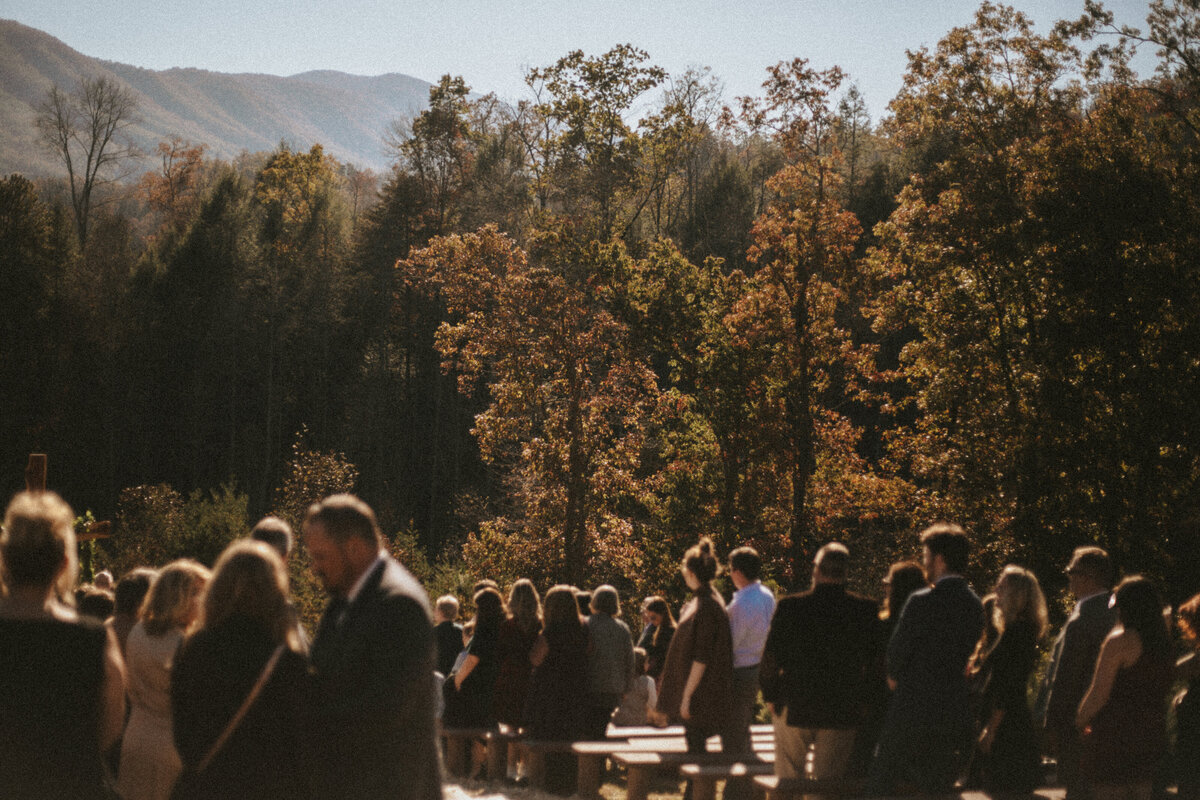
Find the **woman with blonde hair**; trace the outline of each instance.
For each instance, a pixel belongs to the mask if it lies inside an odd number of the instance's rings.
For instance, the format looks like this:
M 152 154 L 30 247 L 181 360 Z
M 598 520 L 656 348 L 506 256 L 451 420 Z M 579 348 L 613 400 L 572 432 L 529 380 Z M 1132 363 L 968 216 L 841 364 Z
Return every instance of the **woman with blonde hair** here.
M 174 736 L 184 767 L 174 798 L 278 798 L 302 796 L 305 787 L 301 736 L 307 683 L 307 662 L 292 618 L 286 569 L 277 551 L 260 541 L 242 540 L 229 545 L 216 564 L 195 632 L 187 638 L 176 661 L 171 690 Z
M 77 569 L 73 511 L 59 496 L 51 492 L 24 492 L 15 496 L 7 508 L 0 538 L 0 567 L 6 592 L 0 592 L 0 743 L 0 792 L 5 798 L 90 797 L 103 795 L 104 770 L 102 755 L 118 739 L 124 720 L 124 668 L 116 640 L 102 625 L 80 618 L 63 598 L 72 598 Z
M 165 566 L 152 584 L 140 611 L 140 619 L 130 632 L 126 647 L 128 674 L 128 694 L 132 710 L 122 743 L 117 788 L 123 800 L 166 800 L 170 795 L 182 767 L 172 736 L 170 685 L 174 659 L 186 632 L 197 617 L 200 597 L 211 573 L 201 564 L 190 559 L 180 559 Z
M 1047 606 L 1038 579 L 1031 571 L 1017 565 L 1008 565 L 1003 569 L 995 588 L 995 623 L 1000 632 L 994 643 L 981 657 L 979 669 L 989 676 L 982 698 L 982 728 L 977 745 L 983 788 L 989 792 L 1029 793 L 1039 784 L 1040 753 L 1027 698 L 1028 681 L 1038 656 L 1038 643 L 1045 636 L 1048 626 Z

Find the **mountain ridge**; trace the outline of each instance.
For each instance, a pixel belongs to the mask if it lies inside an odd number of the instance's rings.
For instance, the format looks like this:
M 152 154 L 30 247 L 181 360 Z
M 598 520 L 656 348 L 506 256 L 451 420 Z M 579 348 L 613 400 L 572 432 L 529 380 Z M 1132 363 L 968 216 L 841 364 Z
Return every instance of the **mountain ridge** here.
M 382 139 L 391 121 L 417 113 L 426 106 L 431 83 L 399 73 L 364 76 L 329 70 L 312 70 L 285 77 L 258 73 L 223 73 L 188 66 L 154 70 L 83 55 L 48 33 L 4 18 L 0 27 L 0 176 L 18 172 L 34 178 L 61 174 L 61 165 L 39 146 L 34 123 L 37 108 L 53 83 L 68 91 L 83 77 L 107 76 L 131 90 L 137 99 L 139 120 L 127 132 L 142 151 L 152 152 L 157 143 L 173 136 L 207 147 L 208 156 L 232 160 L 241 153 L 274 149 L 282 141 L 302 151 L 319 142 L 329 155 L 360 167 L 386 171 L 390 162 Z

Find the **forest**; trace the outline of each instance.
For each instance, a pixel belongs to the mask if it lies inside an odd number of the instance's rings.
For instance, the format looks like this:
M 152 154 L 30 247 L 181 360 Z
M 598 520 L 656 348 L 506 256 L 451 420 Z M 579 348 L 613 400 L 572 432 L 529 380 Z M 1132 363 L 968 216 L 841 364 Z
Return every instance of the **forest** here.
M 983 587 L 1005 562 L 1027 564 L 1054 590 L 1073 547 L 1104 545 L 1124 570 L 1156 576 L 1174 599 L 1200 591 L 1200 7 L 1184 0 L 1154 0 L 1143 28 L 1119 28 L 1099 3 L 1041 34 L 1022 13 L 989 2 L 932 48 L 911 51 L 902 89 L 875 123 L 849 75 L 798 59 L 765 68 L 761 96 L 725 99 L 719 79 L 703 68 L 671 76 L 631 44 L 600 54 L 572 53 L 527 73 L 528 100 L 507 105 L 447 74 L 430 92 L 428 109 L 383 133 L 395 161 L 383 176 L 286 144 L 228 162 L 207 158 L 204 143 L 171 139 L 140 158 L 121 147 L 121 127 L 136 111 L 132 98 L 102 79 L 53 88 L 39 114 L 39 133 L 64 166 L 56 179 L 0 178 L 0 443 L 5 491 L 19 490 L 28 453 L 48 453 L 51 483 L 85 519 L 112 519 L 113 537 L 87 546 L 86 565 L 121 568 L 190 554 L 209 561 L 255 517 L 272 510 L 294 521 L 323 493 L 352 489 L 375 507 L 395 550 L 435 592 L 466 588 L 477 578 L 616 585 L 624 594 L 683 593 L 676 571 L 682 551 L 705 533 L 723 554 L 745 542 L 763 552 L 768 577 L 780 586 L 806 585 L 815 549 L 836 538 L 855 554 L 854 583 L 874 595 L 888 561 L 915 555 L 915 532 L 939 518 L 961 522 L 974 540 L 973 578 Z M 1136 77 L 1128 64 L 1135 49 L 1157 53 L 1155 73 Z

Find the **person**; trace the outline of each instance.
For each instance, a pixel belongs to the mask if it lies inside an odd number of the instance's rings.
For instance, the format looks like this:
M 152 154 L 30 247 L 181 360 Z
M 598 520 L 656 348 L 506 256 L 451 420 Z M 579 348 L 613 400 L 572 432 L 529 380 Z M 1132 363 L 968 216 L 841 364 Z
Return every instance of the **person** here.
M 182 768 L 173 738 L 170 698 L 170 682 L 175 657 L 185 635 L 198 614 L 200 597 L 211 574 L 207 568 L 192 559 L 179 559 L 165 566 L 151 586 L 140 612 L 140 620 L 131 631 L 127 645 L 128 689 L 131 712 L 122 740 L 117 790 L 123 800 L 164 800 L 169 797 Z
M 1190 647 L 1189 652 L 1180 658 L 1176 666 L 1176 678 L 1186 683 L 1183 692 L 1175 701 L 1176 721 L 1176 746 L 1174 762 L 1176 766 L 1179 800 L 1200 800 L 1200 658 L 1196 654 L 1200 647 L 1200 593 L 1180 606 L 1177 613 L 1178 625 L 1182 639 Z
M 671 641 L 677 626 L 676 621 L 667 602 L 661 596 L 651 596 L 647 602 L 647 609 L 648 615 L 654 627 L 654 632 L 647 647 L 647 674 L 658 682 L 661 677 L 662 670 Z
M 642 629 L 635 646 L 645 649 L 649 646 L 653 639 L 656 629 L 656 627 L 649 611 L 649 604 L 654 596 L 646 596 L 640 607 L 640 613 Z
M 711 584 L 720 570 L 710 539 L 703 537 L 685 553 L 680 571 L 692 597 L 684 606 L 664 664 L 655 711 L 650 720 L 657 725 L 680 724 L 684 726 L 687 753 L 705 753 L 707 739 L 714 734 L 721 734 L 723 750 L 728 737 L 732 710 L 733 664 L 732 641 L 728 618 L 723 601 Z
M 630 688 L 623 697 L 620 704 L 611 717 L 612 724 L 618 726 L 645 726 L 648 721 L 648 711 L 654 708 L 657 698 L 657 692 L 654 680 L 646 674 L 646 651 L 640 647 L 634 647 L 634 660 L 635 678 Z
M 1110 606 L 1110 592 L 1115 576 L 1109 554 L 1099 547 L 1088 546 L 1075 549 L 1066 570 L 1069 590 L 1077 602 L 1054 642 L 1039 704 L 1047 749 L 1057 758 L 1057 778 L 1066 788 L 1067 800 L 1086 800 L 1088 793 L 1080 771 L 1081 742 L 1075 727 L 1075 717 L 1080 703 L 1091 682 L 1101 645 L 1116 621 L 1116 610 Z
M 1032 572 L 1017 565 L 1007 565 L 1002 572 L 995 587 L 996 624 L 1000 634 L 981 657 L 980 671 L 989 677 L 982 695 L 981 716 L 983 723 L 977 745 L 982 786 L 989 793 L 1031 793 L 1040 784 L 1040 751 L 1027 696 L 1028 681 L 1038 658 L 1038 645 L 1049 627 L 1046 603 L 1037 578 Z
M 445 706 L 443 721 L 446 727 L 469 728 L 485 728 L 495 725 L 494 706 L 494 693 L 500 669 L 498 646 L 500 627 L 507 615 L 503 600 L 496 588 L 484 587 L 473 598 L 476 609 L 473 633 L 464 651 L 463 663 L 447 676 L 444 690 Z
M 157 571 L 146 567 L 137 567 L 124 574 L 117 583 L 114 593 L 114 614 L 107 624 L 117 638 L 123 658 L 125 656 L 128 636 L 138 619 L 139 612 L 151 585 L 158 575 Z
M 885 658 L 886 647 L 908 597 L 914 592 L 928 586 L 922 566 L 914 561 L 906 560 L 892 563 L 881 581 L 884 588 L 883 600 L 879 610 L 880 631 L 879 638 L 881 645 L 876 652 L 876 660 L 867 689 L 866 715 L 856 734 L 855 748 L 846 774 L 860 777 L 866 774 L 877 745 L 890 700 L 891 690 L 887 682 Z
M 444 677 L 452 672 L 456 661 L 463 648 L 463 627 L 456 622 L 459 612 L 459 601 L 455 596 L 447 594 L 438 598 L 435 605 L 436 670 Z
M 111 589 L 104 589 L 94 585 L 85 588 L 81 596 L 77 596 L 77 602 L 76 611 L 82 616 L 88 617 L 105 624 L 113 616 L 115 609 L 115 595 Z
M 511 586 L 507 606 L 508 617 L 500 624 L 498 642 L 499 674 L 496 684 L 494 717 L 498 722 L 515 727 L 519 727 L 524 709 L 531 669 L 530 654 L 542 626 L 541 602 L 535 587 L 529 579 L 519 579 Z
M 435 729 L 433 619 L 427 595 L 415 578 L 383 549 L 381 532 L 372 508 L 353 495 L 339 493 L 309 507 L 301 528 L 314 573 L 331 597 L 320 622 L 310 652 L 313 686 L 308 729 L 315 739 L 308 745 L 320 754 L 312 779 L 317 796 L 369 800 L 385 797 L 403 800 L 440 800 L 441 780 Z
M 547 592 L 544 599 L 544 626 L 536 641 L 529 657 L 533 666 L 524 715 L 524 725 L 527 734 L 532 740 L 566 742 L 575 741 L 583 737 L 586 724 L 583 705 L 579 702 L 579 686 L 587 679 L 588 637 L 586 626 L 579 612 L 574 587 L 557 584 Z M 545 756 L 545 788 L 550 793 L 567 796 L 573 794 L 576 788 L 576 763 L 573 754 L 548 752 Z
M 59 598 L 69 597 L 78 573 L 73 510 L 53 492 L 21 492 L 8 503 L 0 536 L 0 557 L 4 591 L 0 591 L 0 786 L 4 797 L 14 800 L 99 797 L 104 795 L 103 754 L 117 741 L 123 725 L 125 710 L 124 666 L 115 637 L 101 625 L 81 618 Z
M 632 684 L 635 676 L 632 634 L 624 621 L 620 619 L 620 605 L 618 592 L 612 585 L 598 586 L 592 594 L 590 615 L 586 623 L 589 639 L 588 677 L 586 687 L 587 724 L 584 736 L 594 740 L 603 740 L 611 716 Z
M 189 635 L 175 661 L 170 687 L 174 740 L 184 766 L 172 800 L 200 800 L 204 798 L 239 798 L 259 800 L 302 796 L 308 788 L 302 738 L 303 710 L 307 697 L 307 661 L 291 619 L 287 572 L 277 550 L 260 541 L 242 540 L 232 543 L 217 560 L 195 630 Z
M 114 577 L 111 571 L 106 569 L 98 572 L 94 575 L 93 585 L 98 589 L 106 591 L 114 591 Z
M 263 543 L 273 548 L 281 558 L 285 564 L 294 546 L 294 533 L 290 524 L 277 516 L 270 515 L 259 520 L 251 530 L 249 539 Z
M 965 673 L 967 664 L 983 628 L 982 603 L 962 576 L 968 565 L 970 548 L 967 535 L 959 525 L 939 522 L 920 533 L 924 569 L 932 587 L 914 592 L 905 604 L 886 650 L 887 681 L 893 691 L 877 750 L 869 769 L 865 792 L 873 796 L 896 794 L 899 783 L 906 777 L 923 793 L 942 793 L 952 789 L 960 765 L 958 761 L 970 738 L 970 710 Z
M 776 605 L 775 597 L 772 591 L 761 583 L 760 576 L 762 562 L 759 554 L 752 546 L 741 546 L 731 552 L 728 563 L 729 575 L 736 589 L 727 608 L 731 631 L 733 651 L 733 706 L 729 729 L 731 740 L 728 744 L 731 752 L 747 754 L 752 752 L 750 726 L 754 719 L 758 700 L 760 663 Z M 726 798 L 744 798 L 750 795 L 749 779 L 737 778 L 727 782 L 725 792 Z
M 776 609 L 765 645 L 760 676 L 764 697 L 771 710 L 775 739 L 775 774 L 782 778 L 839 778 L 847 774 L 856 741 L 856 731 L 866 717 L 866 704 L 881 645 L 877 603 L 847 590 L 850 554 L 845 546 L 834 541 L 821 547 L 814 558 L 810 590 L 781 598 Z
M 1102 643 L 1091 683 L 1080 704 L 1076 717 L 1076 728 L 1083 734 L 1081 770 L 1095 800 L 1137 799 L 1150 800 L 1154 777 L 1166 752 L 1166 702 L 1174 677 L 1174 661 L 1160 597 L 1152 582 L 1141 576 L 1130 576 L 1121 581 L 1112 596 L 1119 622 Z

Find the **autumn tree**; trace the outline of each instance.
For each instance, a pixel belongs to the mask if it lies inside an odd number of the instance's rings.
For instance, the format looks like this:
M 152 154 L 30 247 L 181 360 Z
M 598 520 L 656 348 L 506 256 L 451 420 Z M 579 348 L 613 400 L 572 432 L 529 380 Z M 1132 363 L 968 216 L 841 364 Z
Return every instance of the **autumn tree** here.
M 165 229 L 177 231 L 191 218 L 200 200 L 200 179 L 206 145 L 194 145 L 178 136 L 174 136 L 158 144 L 156 154 L 160 162 L 159 168 L 144 175 L 139 184 L 152 211 L 159 215 Z
M 537 577 L 582 583 L 602 563 L 607 575 L 631 568 L 637 556 L 630 548 L 629 523 L 621 511 L 622 500 L 637 492 L 632 479 L 641 440 L 641 417 L 654 395 L 654 375 L 628 354 L 625 329 L 583 283 L 565 276 L 611 271 L 613 261 L 622 257 L 619 248 L 548 235 L 535 249 L 537 262 L 492 227 L 476 233 L 436 239 L 408 260 L 420 271 L 434 277 L 450 317 L 438 331 L 438 347 L 466 393 L 484 383 L 489 405 L 476 419 L 475 432 L 483 459 L 509 476 L 506 485 L 515 501 L 514 516 L 495 518 L 481 530 L 479 540 L 484 550 L 520 548 L 526 555 L 528 569 Z
M 82 78 L 73 90 L 65 91 L 56 84 L 52 86 L 38 111 L 35 123 L 43 144 L 66 168 L 80 246 L 86 245 L 96 190 L 122 177 L 122 164 L 136 155 L 135 147 L 124 138 L 125 131 L 137 121 L 137 103 L 133 92 L 106 77 Z

